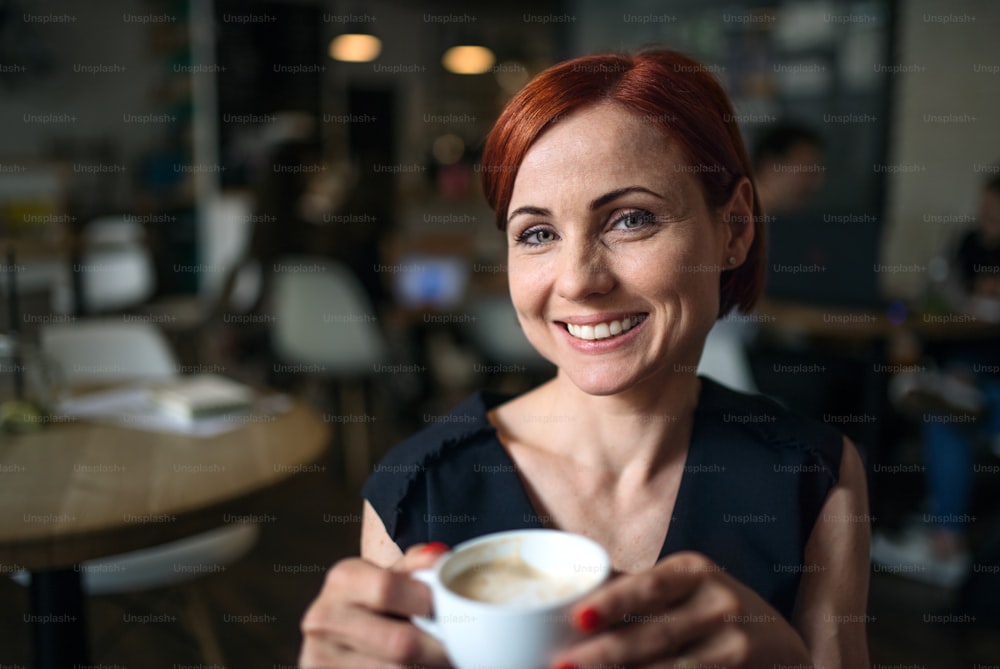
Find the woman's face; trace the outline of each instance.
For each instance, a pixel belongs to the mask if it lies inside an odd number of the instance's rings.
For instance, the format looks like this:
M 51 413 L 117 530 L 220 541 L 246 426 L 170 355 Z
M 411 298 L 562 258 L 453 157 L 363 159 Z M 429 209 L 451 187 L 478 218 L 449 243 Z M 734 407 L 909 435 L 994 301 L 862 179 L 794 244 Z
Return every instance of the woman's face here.
M 742 264 L 753 235 L 753 225 L 723 222 L 752 220 L 752 192 L 748 181 L 741 182 L 731 202 L 721 211 L 708 208 L 695 173 L 699 167 L 686 164 L 681 151 L 661 130 L 615 104 L 609 103 L 580 110 L 554 125 L 530 148 L 518 171 L 508 212 L 508 260 L 511 297 L 524 331 L 535 348 L 586 393 L 604 396 L 636 388 L 638 384 L 676 372 L 692 372 L 718 311 L 720 270 Z

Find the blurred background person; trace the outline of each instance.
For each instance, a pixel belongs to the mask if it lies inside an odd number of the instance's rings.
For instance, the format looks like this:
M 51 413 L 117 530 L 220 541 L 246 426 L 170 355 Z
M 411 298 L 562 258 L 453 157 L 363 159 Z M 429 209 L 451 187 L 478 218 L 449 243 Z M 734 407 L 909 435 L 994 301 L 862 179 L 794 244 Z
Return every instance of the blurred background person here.
M 824 144 L 819 134 L 803 124 L 788 120 L 769 127 L 758 138 L 753 153 L 757 194 L 766 216 L 777 216 L 801 210 L 807 207 L 823 185 L 825 172 L 824 165 Z
M 995 303 L 1000 300 L 1000 177 L 995 177 L 986 183 L 981 193 L 976 227 L 968 232 L 961 240 L 957 253 L 957 266 L 964 289 L 971 298 L 978 299 L 991 300 Z
M 810 205 L 823 183 L 825 171 L 823 142 L 819 134 L 802 124 L 788 120 L 767 127 L 757 139 L 752 156 L 756 190 L 755 195 L 760 203 L 765 222 L 769 223 L 777 216 L 802 211 Z M 784 389 L 779 386 L 761 388 L 756 380 L 751 361 L 758 331 L 752 317 L 735 312 L 729 317 L 719 320 L 710 332 L 698 371 L 711 376 L 735 389 L 751 392 L 763 391 L 784 394 Z
M 922 521 L 910 520 L 900 533 L 877 532 L 873 538 L 872 557 L 877 564 L 910 566 L 902 574 L 936 585 L 955 588 L 968 573 L 971 560 L 968 537 L 974 486 L 974 467 L 979 453 L 991 450 L 1000 456 L 1000 344 L 994 336 L 986 339 L 924 346 L 921 370 L 895 376 L 890 387 L 891 397 L 901 410 L 919 421 L 925 464 L 927 495 Z M 997 291 L 1000 274 L 1000 178 L 994 177 L 985 183 L 980 194 L 976 226 L 962 234 L 948 262 L 947 276 L 939 277 L 939 286 L 929 298 L 931 306 L 946 309 L 953 314 L 990 316 L 1000 297 Z

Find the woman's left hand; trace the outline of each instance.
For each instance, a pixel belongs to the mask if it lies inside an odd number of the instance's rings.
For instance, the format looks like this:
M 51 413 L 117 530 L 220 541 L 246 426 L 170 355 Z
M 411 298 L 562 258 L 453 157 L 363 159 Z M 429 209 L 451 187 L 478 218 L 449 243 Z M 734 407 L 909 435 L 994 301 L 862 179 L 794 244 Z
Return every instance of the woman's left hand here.
M 780 658 L 771 652 L 779 648 L 781 662 L 806 665 L 811 663 L 805 644 L 795 630 L 758 595 L 729 575 L 707 557 L 698 553 L 686 552 L 669 556 L 645 572 L 624 575 L 611 581 L 579 603 L 572 612 L 575 625 L 590 637 L 558 655 L 552 667 L 621 666 L 651 668 L 750 667 L 766 661 L 769 667 Z

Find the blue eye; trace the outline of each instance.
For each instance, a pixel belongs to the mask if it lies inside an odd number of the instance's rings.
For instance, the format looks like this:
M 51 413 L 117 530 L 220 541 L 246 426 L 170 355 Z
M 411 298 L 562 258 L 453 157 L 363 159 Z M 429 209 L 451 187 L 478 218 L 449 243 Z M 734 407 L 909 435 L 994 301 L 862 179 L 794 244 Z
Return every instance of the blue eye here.
M 542 227 L 533 227 L 527 229 L 519 234 L 516 238 L 516 242 L 531 246 L 549 243 L 555 240 L 555 235 L 552 230 Z
M 633 210 L 627 212 L 615 219 L 613 226 L 614 229 L 633 230 L 648 226 L 656 221 L 656 217 L 652 213 L 642 210 Z

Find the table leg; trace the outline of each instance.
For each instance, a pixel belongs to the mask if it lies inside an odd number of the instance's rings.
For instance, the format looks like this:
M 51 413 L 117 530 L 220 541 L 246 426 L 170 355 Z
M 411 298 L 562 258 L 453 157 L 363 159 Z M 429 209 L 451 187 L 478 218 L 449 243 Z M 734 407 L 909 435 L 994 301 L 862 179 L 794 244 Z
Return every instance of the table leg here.
M 32 572 L 30 591 L 31 618 L 36 669 L 71 669 L 77 666 L 89 666 L 87 643 L 87 627 L 81 578 L 81 572 L 74 569 Z

